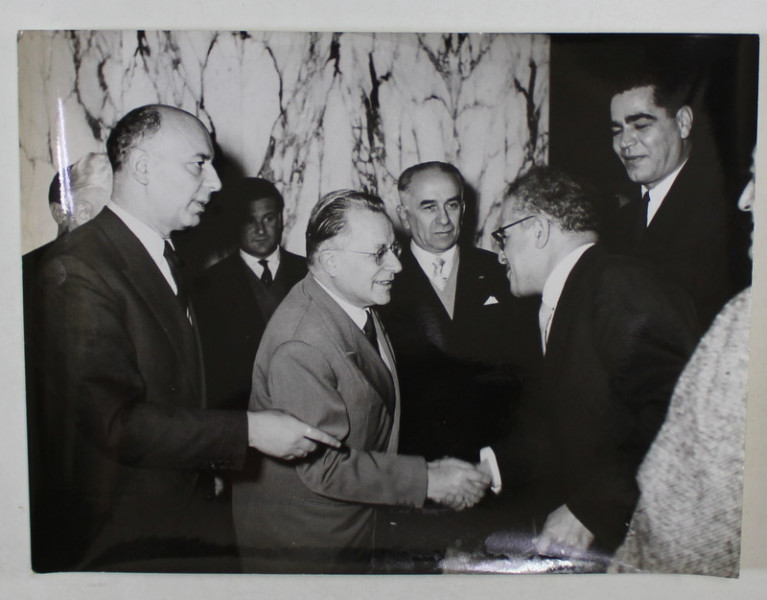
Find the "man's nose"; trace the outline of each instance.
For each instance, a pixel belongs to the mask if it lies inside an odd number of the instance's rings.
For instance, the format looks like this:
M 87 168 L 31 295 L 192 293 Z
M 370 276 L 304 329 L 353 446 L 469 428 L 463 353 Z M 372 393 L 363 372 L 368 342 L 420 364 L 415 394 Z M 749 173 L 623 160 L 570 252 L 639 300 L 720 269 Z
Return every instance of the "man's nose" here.
M 621 149 L 625 149 L 629 147 L 634 143 L 636 139 L 633 131 L 629 128 L 622 130 L 618 137 L 618 144 Z
M 219 191 L 222 187 L 221 182 L 216 170 L 211 162 L 206 165 L 206 174 L 205 185 L 213 192 Z
M 394 273 L 399 273 L 402 269 L 402 265 L 395 253 L 389 249 L 385 256 L 385 263 L 384 265 L 386 269 L 391 271 Z
M 446 209 L 443 207 L 438 209 L 437 222 L 441 225 L 448 225 L 451 221 L 450 217 Z

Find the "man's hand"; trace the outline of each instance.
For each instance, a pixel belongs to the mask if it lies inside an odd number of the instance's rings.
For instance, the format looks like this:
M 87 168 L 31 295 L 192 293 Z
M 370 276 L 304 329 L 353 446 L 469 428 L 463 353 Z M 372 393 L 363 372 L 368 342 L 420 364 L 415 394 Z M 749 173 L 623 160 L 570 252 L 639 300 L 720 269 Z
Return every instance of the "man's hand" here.
M 562 505 L 553 512 L 549 514 L 541 534 L 533 541 L 537 552 L 542 555 L 549 556 L 574 558 L 585 554 L 594 538 L 594 536 L 573 514 L 566 505 Z
M 428 463 L 428 475 L 427 498 L 445 505 L 456 510 L 461 510 L 472 506 L 481 500 L 490 482 L 491 478 L 471 464 L 457 459 L 449 458 Z
M 273 410 L 267 410 L 256 412 L 247 412 L 249 446 L 254 448 L 267 455 L 288 460 L 305 457 L 316 449 L 319 443 L 335 448 L 341 448 L 341 443 L 331 436 L 311 426 L 288 414 Z

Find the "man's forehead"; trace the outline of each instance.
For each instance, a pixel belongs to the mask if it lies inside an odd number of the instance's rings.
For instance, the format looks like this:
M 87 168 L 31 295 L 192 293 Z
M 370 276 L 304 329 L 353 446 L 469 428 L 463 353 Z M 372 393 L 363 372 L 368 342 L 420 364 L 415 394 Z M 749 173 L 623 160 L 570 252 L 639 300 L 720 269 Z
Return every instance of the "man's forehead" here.
M 656 114 L 661 113 L 666 114 L 665 110 L 657 105 L 655 101 L 655 91 L 653 87 L 648 85 L 629 89 L 617 94 L 612 98 L 611 107 L 614 117 L 625 118 L 642 112 Z
M 393 229 L 389 220 L 385 214 L 363 209 L 350 209 L 346 214 L 346 219 L 347 227 L 344 235 L 351 238 L 364 238 L 372 243 L 386 243 L 389 236 L 393 234 Z
M 407 191 L 408 195 L 413 196 L 421 196 L 435 186 L 447 183 L 452 183 L 456 190 L 456 192 L 460 192 L 460 186 L 454 175 L 439 170 L 435 168 L 420 172 L 413 176 Z
M 163 115 L 159 130 L 147 142 L 149 146 L 154 145 L 168 147 L 172 147 L 174 152 L 193 157 L 198 155 L 212 157 L 213 153 L 212 141 L 207 130 L 199 120 L 190 114 L 169 112 Z
M 248 201 L 249 212 L 256 212 L 277 211 L 278 209 L 279 203 L 277 199 L 271 196 L 261 196 L 257 197 L 254 197 Z

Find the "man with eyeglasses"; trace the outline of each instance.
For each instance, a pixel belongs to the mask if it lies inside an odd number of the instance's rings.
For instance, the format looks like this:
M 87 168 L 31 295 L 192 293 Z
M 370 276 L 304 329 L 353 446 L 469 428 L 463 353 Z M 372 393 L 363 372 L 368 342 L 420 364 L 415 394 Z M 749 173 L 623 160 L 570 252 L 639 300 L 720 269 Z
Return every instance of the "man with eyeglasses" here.
M 244 570 L 258 572 L 365 572 L 371 568 L 376 505 L 422 506 L 427 498 L 460 510 L 481 500 L 490 478 L 470 464 L 452 458 L 428 463 L 423 457 L 398 454 L 400 407 L 397 364 L 386 332 L 374 309 L 389 302 L 392 284 L 401 267 L 393 228 L 380 198 L 343 189 L 326 195 L 312 210 L 306 234 L 309 275 L 292 290 L 276 310 L 264 334 L 254 367 L 250 408 L 283 410 L 343 440 L 343 449 L 325 449 L 293 465 L 265 458 L 251 465 L 233 491 L 234 519 Z
M 539 394 L 526 407 L 517 431 L 507 441 L 493 446 L 494 458 L 488 457 L 495 489 L 524 480 L 537 508 L 534 547 L 542 555 L 571 557 L 587 554 L 599 560 L 614 551 L 624 537 L 638 494 L 635 473 L 664 418 L 673 387 L 695 344 L 697 326 L 691 302 L 683 291 L 666 285 L 652 270 L 631 258 L 608 254 L 599 244 L 594 204 L 584 188 L 562 172 L 550 167 L 536 167 L 511 185 L 505 193 L 500 228 L 492 233 L 499 246 L 498 260 L 506 266 L 511 292 L 519 297 L 540 295 L 539 329 L 544 358 Z M 504 535 L 497 535 L 487 542 L 490 551 L 503 552 Z

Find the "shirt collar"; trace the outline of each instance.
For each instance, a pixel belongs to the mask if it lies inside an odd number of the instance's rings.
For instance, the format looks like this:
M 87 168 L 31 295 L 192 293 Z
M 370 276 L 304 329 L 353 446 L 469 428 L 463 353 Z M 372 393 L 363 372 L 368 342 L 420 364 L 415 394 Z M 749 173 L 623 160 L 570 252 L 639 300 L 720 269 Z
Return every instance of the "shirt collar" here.
M 314 279 L 323 290 L 328 293 L 331 297 L 347 314 L 358 327 L 362 331 L 367 320 L 367 313 L 366 309 L 355 306 L 349 303 L 340 297 L 312 275 Z
M 160 234 L 126 210 L 112 201 L 106 205 L 116 216 L 121 219 L 124 223 L 139 240 L 156 262 L 164 261 L 164 245 L 165 241 Z
M 650 190 L 642 184 L 641 189 L 642 197 L 649 191 L 651 200 L 648 210 L 648 223 L 657 211 L 670 190 L 681 170 L 685 165 L 688 160 L 684 160 L 677 168 L 662 179 Z
M 552 308 L 556 308 L 558 302 L 566 282 L 572 269 L 581 257 L 595 243 L 591 242 L 580 246 L 568 253 L 556 266 L 549 275 L 545 283 L 543 290 L 542 299 L 543 303 Z
M 432 266 L 435 258 L 440 257 L 445 261 L 442 272 L 445 277 L 448 277 L 452 271 L 455 260 L 458 247 L 457 244 L 453 246 L 449 249 L 440 253 L 432 253 L 425 250 L 420 247 L 411 239 L 410 246 L 411 251 L 416 260 L 424 272 L 428 274 L 432 272 Z
M 261 259 L 249 254 L 241 249 L 239 251 L 241 257 L 248 267 L 260 276 L 264 269 L 263 265 L 258 262 L 261 260 L 266 260 L 272 274 L 276 274 L 280 263 L 280 245 L 275 250 L 275 251 L 264 259 Z

